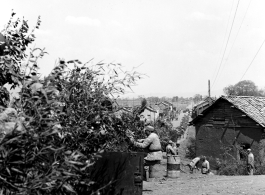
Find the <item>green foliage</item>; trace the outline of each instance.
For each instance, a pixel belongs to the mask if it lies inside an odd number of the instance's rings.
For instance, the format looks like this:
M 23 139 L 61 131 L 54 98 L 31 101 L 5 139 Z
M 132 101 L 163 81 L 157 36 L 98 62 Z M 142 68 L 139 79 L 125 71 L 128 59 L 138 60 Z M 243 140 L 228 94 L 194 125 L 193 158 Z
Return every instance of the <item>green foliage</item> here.
M 0 106 L 5 107 L 7 107 L 9 103 L 10 99 L 8 90 L 3 86 L 0 86 Z
M 125 133 L 128 128 L 134 132 L 137 136 L 141 136 L 142 123 L 133 115 L 124 115 L 120 117 L 116 116 L 115 97 L 126 92 L 125 90 L 131 88 L 141 76 L 138 72 L 122 71 L 120 64 L 106 64 L 101 62 L 92 66 L 87 63 L 84 64 L 78 60 L 65 61 L 61 59 L 50 75 L 44 78 L 39 77 L 38 59 L 44 56 L 46 50 L 37 48 L 32 49 L 23 70 L 20 65 L 26 56 L 25 47 L 35 39 L 33 35 L 24 36 L 28 31 L 27 21 L 23 20 L 21 26 L 17 25 L 21 22 L 18 18 L 15 22 L 10 21 L 5 30 L 10 47 L 3 57 L 12 60 L 4 61 L 5 67 L 1 70 L 6 71 L 1 78 L 1 84 L 9 83 L 13 86 L 21 85 L 20 98 L 12 102 L 13 107 L 19 112 L 14 120 L 17 124 L 12 132 L 6 135 L 0 143 L 0 189 L 3 194 L 81 194 L 97 192 L 98 188 L 94 190 L 90 176 L 90 169 L 96 157 L 103 151 L 129 151 L 133 150 Z M 74 64 L 73 70 L 68 68 L 68 64 Z M 17 60 L 16 64 L 11 63 L 13 59 Z M 13 64 L 10 68 L 6 68 L 9 64 Z M 38 20 L 36 28 L 40 25 Z M 19 35 L 14 35 L 15 31 Z M 16 45 L 17 41 L 21 44 Z M 13 76 L 6 77 L 9 74 Z
M 172 99 L 172 102 L 178 102 L 178 98 L 180 98 L 178 96 L 174 96 Z
M 249 80 L 243 80 L 234 85 L 230 85 L 224 88 L 224 93 L 227 95 L 244 96 L 263 96 L 265 95 L 263 90 L 258 90 L 258 89 L 254 82 Z
M 17 86 L 22 82 L 23 78 L 21 69 L 22 63 L 27 57 L 26 52 L 27 47 L 35 40 L 34 32 L 35 28 L 39 28 L 41 22 L 39 16 L 36 26 L 30 31 L 29 27 L 26 20 L 18 18 L 14 19 L 15 13 L 12 13 L 9 21 L 5 29 L 1 32 L 5 39 L 5 48 L 3 52 L 4 55 L 0 56 L 0 86 L 7 84 L 7 83 L 11 85 L 11 88 L 15 88 Z
M 238 175 L 247 175 L 247 166 L 242 164 L 222 164 L 219 170 L 218 174 L 221 175 L 233 176 Z
M 198 94 L 196 94 L 195 96 L 194 94 L 193 101 L 196 103 L 200 101 L 202 101 L 202 95 Z
M 22 62 L 27 58 L 26 52 L 27 46 L 35 40 L 34 32 L 35 28 L 39 28 L 41 22 L 39 17 L 35 27 L 30 31 L 27 23 L 24 19 L 20 20 L 20 18 L 14 19 L 15 12 L 12 12 L 11 17 L 6 27 L 2 30 L 0 34 L 1 38 L 0 47 L 0 99 L 0 106 L 8 107 L 9 99 L 9 94 L 4 85 L 6 84 L 10 84 L 12 89 L 19 86 L 23 80 L 22 67 Z
M 157 134 L 159 135 L 161 143 L 162 149 L 164 152 L 165 150 L 169 140 L 174 141 L 172 142 L 177 142 L 178 138 L 182 135 L 182 131 L 178 131 L 178 129 L 173 127 L 172 123 L 169 121 L 160 120 L 156 120 L 155 125 L 155 129 L 157 129 Z
M 216 167 L 216 169 L 219 175 L 247 175 L 247 158 L 248 154 L 245 150 L 241 149 L 236 145 L 232 146 L 224 146 L 223 144 L 222 148 L 224 152 L 221 158 L 214 159 L 210 159 Z M 265 170 L 264 165 L 262 162 L 263 160 L 258 157 L 260 156 L 256 156 L 255 158 L 254 165 L 254 175 L 263 175 L 265 174 Z M 231 156 L 230 152 L 235 149 L 239 151 L 241 155 L 241 159 L 235 158 L 232 154 Z
M 155 122 L 155 129 L 157 129 L 157 132 L 160 138 L 163 151 L 165 151 L 165 149 L 167 145 L 169 140 L 174 141 L 172 142 L 177 142 L 177 141 L 185 132 L 187 128 L 188 124 L 189 117 L 188 115 L 184 115 L 180 123 L 180 126 L 178 127 L 173 127 L 171 120 L 167 120 L 167 118 L 161 119 L 157 119 Z
M 191 137 L 190 137 L 188 141 L 186 152 L 186 158 L 193 159 L 196 157 L 196 139 Z

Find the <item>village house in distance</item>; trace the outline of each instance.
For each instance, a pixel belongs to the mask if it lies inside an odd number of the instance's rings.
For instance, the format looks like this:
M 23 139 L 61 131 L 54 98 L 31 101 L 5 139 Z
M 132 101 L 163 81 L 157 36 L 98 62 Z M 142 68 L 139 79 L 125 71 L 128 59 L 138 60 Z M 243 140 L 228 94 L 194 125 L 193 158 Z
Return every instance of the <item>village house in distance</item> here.
M 228 151 L 236 160 L 245 160 L 244 152 L 249 148 L 251 148 L 255 156 L 255 160 L 264 163 L 265 151 L 265 97 L 241 96 L 220 96 L 214 103 L 204 110 L 190 122 L 190 125 L 194 125 L 196 130 L 196 156 L 203 155 L 209 157 L 214 168 L 216 158 L 223 158 L 224 150 Z

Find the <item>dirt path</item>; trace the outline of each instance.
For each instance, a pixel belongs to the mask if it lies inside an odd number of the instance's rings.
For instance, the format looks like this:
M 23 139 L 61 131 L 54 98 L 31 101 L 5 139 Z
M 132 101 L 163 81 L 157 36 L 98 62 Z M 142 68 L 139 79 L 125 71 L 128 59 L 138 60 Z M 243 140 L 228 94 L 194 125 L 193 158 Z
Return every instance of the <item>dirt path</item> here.
M 259 176 L 215 176 L 217 175 L 209 176 L 205 176 L 199 173 L 193 174 L 187 174 L 181 173 L 180 178 L 174 179 L 161 180 L 161 181 L 157 180 L 152 182 L 144 182 L 143 195 L 150 195 L 148 194 L 157 195 L 192 195 L 226 195 L 233 194 L 240 195 L 238 194 L 257 195 L 265 195 L 265 175 Z
M 153 179 L 152 181 L 143 183 L 143 195 L 208 195 L 228 195 L 232 194 L 237 195 L 243 194 L 252 195 L 265 195 L 265 175 L 261 176 L 228 176 L 208 175 L 206 176 L 197 171 L 196 173 L 192 174 L 189 173 L 189 168 L 181 166 L 182 170 L 186 172 L 186 173 L 181 172 L 179 178 L 173 179 L 167 179 L 166 177 L 162 177 L 158 179 Z M 179 150 L 179 154 L 181 158 L 181 162 L 186 165 L 190 160 L 185 157 L 187 145 L 190 137 L 195 137 L 195 131 L 194 127 L 188 127 L 183 140 L 182 138 Z M 160 170 L 162 175 L 166 176 L 166 159 L 164 158 L 161 164 Z
M 172 121 L 173 127 L 178 127 L 179 126 L 184 115 L 184 114 L 181 110 L 181 112 L 178 117 L 178 120 L 174 120 Z
M 188 126 L 187 129 L 184 134 L 184 138 L 182 138 L 178 141 L 180 142 L 179 153 L 181 160 L 181 161 L 183 164 L 187 164 L 192 159 L 187 159 L 186 156 L 186 152 L 187 146 L 189 143 L 189 139 L 191 138 L 195 138 L 195 128 L 192 126 Z

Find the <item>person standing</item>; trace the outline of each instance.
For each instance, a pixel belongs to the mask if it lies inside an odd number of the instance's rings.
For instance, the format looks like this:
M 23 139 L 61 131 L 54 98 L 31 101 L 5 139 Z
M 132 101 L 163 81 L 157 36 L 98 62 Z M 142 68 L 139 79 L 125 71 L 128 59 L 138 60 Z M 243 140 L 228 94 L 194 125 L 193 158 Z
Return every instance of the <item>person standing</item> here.
M 157 161 L 161 161 L 163 156 L 162 155 L 162 149 L 159 137 L 158 136 L 154 131 L 154 127 L 153 127 L 149 125 L 145 127 L 144 131 L 147 137 L 146 139 L 136 141 L 135 142 L 133 138 L 131 138 L 131 142 L 137 147 L 141 148 L 146 149 L 147 153 L 148 153 L 146 157 L 144 158 L 145 162 L 143 163 L 148 164 L 149 164 L 151 160 L 152 162 Z
M 201 160 L 202 160 L 202 166 L 201 170 L 202 174 L 208 174 L 210 171 L 210 166 L 209 162 L 204 155 Z
M 173 148 L 175 148 L 176 154 L 177 156 L 179 153 L 179 151 L 180 143 L 181 142 L 177 141 L 174 146 Z
M 166 152 L 167 156 L 176 155 L 176 152 L 173 147 L 173 143 L 170 139 L 166 148 Z
M 248 154 L 247 163 L 247 169 L 248 175 L 253 175 L 254 171 L 254 157 L 253 153 L 252 153 L 250 148 L 248 149 L 247 150 Z

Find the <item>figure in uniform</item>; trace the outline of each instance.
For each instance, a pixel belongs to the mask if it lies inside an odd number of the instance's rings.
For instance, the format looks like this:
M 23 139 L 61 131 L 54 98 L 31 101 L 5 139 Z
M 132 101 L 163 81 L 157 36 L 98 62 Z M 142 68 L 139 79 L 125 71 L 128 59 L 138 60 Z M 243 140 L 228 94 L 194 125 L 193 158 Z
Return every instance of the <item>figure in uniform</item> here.
M 247 163 L 247 169 L 248 175 L 253 175 L 254 169 L 254 157 L 253 153 L 252 153 L 250 148 L 248 149 L 247 150 L 248 154 Z
M 174 149 L 173 144 L 174 144 L 170 139 L 166 148 L 166 152 L 167 156 L 174 155 L 176 155 L 176 149 Z
M 204 156 L 201 158 L 202 162 L 202 166 L 201 170 L 202 174 L 208 174 L 210 171 L 210 167 L 209 160 L 208 162 L 205 156 Z
M 198 169 L 198 165 L 201 159 L 201 157 L 197 157 L 193 159 L 187 166 L 189 166 L 190 170 L 190 174 L 191 172 L 192 174 L 194 169 Z
M 161 161 L 162 159 L 162 150 L 160 140 L 158 136 L 154 131 L 154 127 L 149 125 L 150 126 L 146 126 L 144 130 L 147 137 L 146 139 L 136 141 L 135 142 L 133 138 L 131 138 L 132 143 L 137 147 L 142 148 L 146 150 L 148 154 L 147 155 L 144 159 L 145 159 L 145 164 L 148 164 L 149 161 Z

